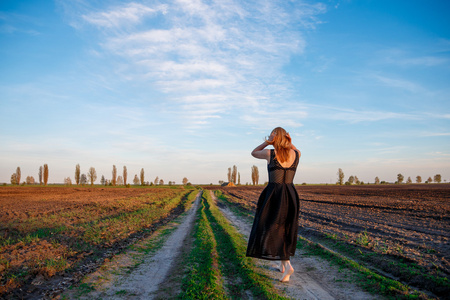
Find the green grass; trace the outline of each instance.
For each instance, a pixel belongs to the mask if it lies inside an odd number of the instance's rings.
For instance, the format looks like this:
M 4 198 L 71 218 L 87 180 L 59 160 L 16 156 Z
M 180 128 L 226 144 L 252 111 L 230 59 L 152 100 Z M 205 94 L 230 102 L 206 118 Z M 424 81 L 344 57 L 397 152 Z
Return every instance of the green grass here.
M 183 278 L 182 291 L 178 298 L 182 299 L 226 299 L 225 292 L 223 288 L 220 271 L 217 266 L 217 244 L 209 222 L 207 218 L 205 210 L 207 210 L 204 199 L 203 200 L 197 217 L 193 232 L 193 236 L 194 240 L 192 249 L 189 255 L 187 264 L 188 274 Z
M 315 238 L 315 242 L 322 244 L 357 261 L 362 265 L 372 269 L 382 269 L 383 272 L 389 273 L 406 283 L 413 281 L 418 288 L 428 289 L 438 295 L 445 295 L 450 289 L 450 284 L 448 278 L 439 269 L 432 270 L 428 270 L 424 267 L 397 255 L 387 254 L 391 246 L 376 241 L 373 250 L 366 247 L 371 241 L 369 235 L 365 230 L 358 235 L 356 242 L 357 245 L 348 244 L 346 241 L 333 239 L 326 235 Z
M 274 288 L 270 278 L 258 272 L 251 258 L 246 257 L 246 253 L 247 243 L 243 236 L 230 223 L 219 210 L 212 200 L 208 190 L 204 194 L 204 202 L 207 209 L 206 213 L 214 232 L 217 241 L 220 246 L 218 249 L 219 253 L 219 261 L 221 264 L 224 275 L 230 279 L 239 277 L 239 280 L 229 280 L 226 285 L 230 298 L 235 299 L 241 299 L 249 289 L 255 298 L 260 299 L 289 299 L 278 294 L 279 292 Z
M 242 235 L 226 219 L 213 202 L 208 191 L 204 191 L 196 225 L 193 232 L 194 241 L 192 249 L 185 262 L 188 271 L 183 280 L 182 292 L 179 296 L 180 299 L 245 299 L 249 297 L 248 291 L 253 295 L 249 298 L 263 299 L 288 299 L 278 295 L 279 291 L 274 288 L 270 279 L 258 272 L 251 258 L 246 258 L 246 242 Z
M 312 242 L 300 236 L 296 248 L 307 250 L 308 254 L 320 257 L 325 259 L 331 263 L 341 267 L 356 271 L 356 275 L 357 283 L 366 290 L 374 294 L 379 294 L 391 299 L 428 299 L 424 294 L 412 289 L 406 285 L 376 273 L 361 265 L 356 262 L 337 253 L 328 250 L 322 247 L 320 244 Z

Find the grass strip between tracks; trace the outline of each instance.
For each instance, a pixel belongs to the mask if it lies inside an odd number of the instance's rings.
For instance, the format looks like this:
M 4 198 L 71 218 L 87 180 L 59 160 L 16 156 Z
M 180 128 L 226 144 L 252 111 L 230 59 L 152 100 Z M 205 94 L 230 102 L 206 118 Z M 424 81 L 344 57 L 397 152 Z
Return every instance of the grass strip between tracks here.
M 204 197 L 208 208 L 207 215 L 215 234 L 216 239 L 221 246 L 218 248 L 220 260 L 223 270 L 224 275 L 229 279 L 229 283 L 226 286 L 230 297 L 234 299 L 240 299 L 245 298 L 246 291 L 250 290 L 255 298 L 262 299 L 289 299 L 279 295 L 271 282 L 270 278 L 257 272 L 251 258 L 246 257 L 246 241 L 242 235 L 230 223 L 219 210 L 212 200 L 209 191 L 204 191 Z M 231 281 L 237 277 L 241 278 L 237 282 Z
M 246 242 L 243 237 L 229 222 L 222 214 L 212 200 L 208 191 L 204 191 L 198 217 L 193 233 L 195 239 L 193 247 L 186 263 L 188 271 L 183 280 L 182 292 L 179 296 L 180 299 L 245 299 L 249 298 L 266 299 L 288 299 L 280 296 L 266 276 L 257 273 L 251 259 L 245 256 Z M 248 294 L 250 290 L 252 297 Z
M 202 201 L 194 227 L 193 234 L 194 242 L 190 253 L 187 259 L 188 271 L 184 279 L 181 287 L 182 291 L 178 298 L 182 299 L 226 299 L 222 283 L 222 279 L 218 264 L 217 244 L 210 224 L 205 212 L 208 208 L 205 204 L 205 200 L 202 196 Z

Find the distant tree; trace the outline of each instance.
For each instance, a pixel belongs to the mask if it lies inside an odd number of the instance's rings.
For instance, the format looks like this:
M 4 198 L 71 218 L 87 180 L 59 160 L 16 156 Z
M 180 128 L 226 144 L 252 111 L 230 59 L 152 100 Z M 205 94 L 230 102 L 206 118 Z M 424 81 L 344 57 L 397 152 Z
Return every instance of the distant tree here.
M 17 174 L 15 173 L 14 172 L 11 176 L 11 177 L 10 181 L 12 185 L 16 185 L 17 183 Z
M 228 178 L 228 182 L 231 182 L 232 178 L 232 173 L 231 168 L 228 168 L 228 175 L 227 173 Z
M 39 184 L 42 185 L 43 181 L 43 168 L 41 165 L 39 168 L 38 174 L 39 180 Z
M 354 184 L 355 180 L 354 176 L 352 175 L 348 178 L 348 182 L 351 184 Z
M 117 173 L 117 169 L 115 165 L 113 165 L 112 176 L 111 182 L 114 187 L 116 184 Z
M 27 176 L 26 178 L 26 182 L 28 185 L 33 184 L 35 184 L 35 180 L 33 176 Z
M 357 176 L 356 175 L 354 176 L 355 184 L 361 184 L 361 183 Z
M 154 184 L 157 185 L 159 181 L 159 177 L 157 176 L 154 181 Z
M 404 177 L 400 172 L 397 176 L 397 183 L 400 184 L 403 182 L 404 178 Z
M 17 167 L 16 172 L 16 178 L 17 184 L 20 184 L 21 175 L 21 171 L 20 167 Z
M 160 179 L 159 184 L 160 185 L 164 185 L 164 183 L 163 179 Z
M 240 179 L 240 172 L 238 172 L 238 185 L 240 185 L 241 184 Z
M 219 185 L 221 185 L 225 182 L 222 180 L 220 180 L 218 181 Z
M 75 176 L 74 178 L 77 185 L 81 184 L 80 183 L 80 179 L 81 173 L 80 165 L 78 163 L 76 166 L 75 172 Z
M 185 185 L 188 183 L 188 180 L 185 176 L 182 181 L 182 184 Z
M 344 183 L 344 173 L 341 168 L 339 168 L 337 173 L 338 177 L 338 184 L 341 185 Z
M 123 179 L 124 185 L 127 185 L 127 168 L 125 165 L 123 168 Z
M 231 180 L 234 184 L 236 184 L 237 176 L 237 169 L 236 165 L 233 165 Z
M 378 176 L 376 177 L 375 178 L 375 184 L 380 184 L 380 180 Z
M 66 177 L 68 178 L 64 178 L 64 184 L 67 186 L 71 186 L 72 185 L 72 181 L 71 181 L 70 177 Z
M 421 176 L 416 176 L 416 183 L 421 183 L 422 181 L 422 180 Z
M 123 185 L 124 184 L 123 177 L 119 175 L 117 179 L 117 185 Z
M 411 184 L 412 182 L 411 176 L 410 178 L 409 176 L 406 182 L 407 184 Z
M 44 164 L 43 175 L 44 186 L 45 184 L 46 186 L 48 182 L 49 170 L 48 165 L 46 164 Z
M 87 178 L 86 174 L 81 174 L 80 179 L 80 184 L 83 185 L 87 184 Z
M 135 176 L 133 180 L 133 182 L 135 185 L 139 185 L 140 182 L 138 177 L 136 173 Z
M 442 178 L 441 180 L 441 174 L 436 174 L 434 177 L 434 182 L 439 183 L 441 183 Z
M 259 179 L 259 171 L 257 166 L 255 165 L 254 164 L 251 168 L 252 177 L 252 181 L 253 185 L 258 185 Z
M 430 176 L 427 181 L 429 182 L 427 183 L 432 183 L 433 181 L 433 180 Z
M 141 168 L 140 175 L 140 181 L 141 185 L 145 185 L 145 179 L 144 170 L 145 169 Z
M 106 180 L 103 174 L 101 177 L 100 183 L 102 184 L 100 185 L 106 185 Z
M 97 178 L 97 174 L 95 169 L 94 167 L 90 167 L 90 168 L 87 175 L 90 182 L 91 182 L 91 186 L 93 185 Z

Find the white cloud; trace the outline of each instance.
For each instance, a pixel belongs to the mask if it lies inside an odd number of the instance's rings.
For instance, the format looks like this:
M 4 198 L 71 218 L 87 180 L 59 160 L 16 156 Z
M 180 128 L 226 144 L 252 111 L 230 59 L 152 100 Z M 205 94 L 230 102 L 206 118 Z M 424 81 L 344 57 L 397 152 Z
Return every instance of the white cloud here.
M 119 27 L 128 24 L 136 24 L 140 22 L 145 16 L 152 15 L 158 12 L 167 13 L 167 5 L 160 5 L 155 8 L 151 8 L 141 4 L 137 3 L 129 3 L 127 6 L 117 7 L 111 10 L 105 12 L 91 13 L 82 16 L 83 19 L 89 23 L 101 27 L 105 27 L 109 28 L 114 27 Z
M 114 54 L 123 64 L 120 73 L 125 79 L 155 88 L 167 95 L 166 101 L 181 103 L 185 113 L 196 115 L 195 125 L 209 124 L 210 116 L 218 116 L 231 111 L 240 114 L 243 108 L 259 118 L 267 118 L 266 109 L 260 108 L 268 103 L 266 99 L 281 98 L 289 92 L 289 81 L 283 79 L 282 66 L 288 62 L 292 53 L 302 53 L 306 43 L 302 36 L 302 32 L 314 27 L 318 22 L 317 15 L 325 11 L 325 6 L 321 4 L 293 3 L 283 3 L 261 0 L 251 2 L 231 1 L 206 2 L 199 0 L 175 0 L 155 5 L 134 2 L 101 11 L 83 13 L 81 18 L 100 29 L 100 45 L 107 55 Z M 302 126 L 296 115 L 291 113 L 289 107 L 279 105 L 277 109 L 286 122 L 295 126 Z M 247 121 L 251 119 L 244 116 L 241 120 Z M 158 16 L 158 23 L 152 18 Z

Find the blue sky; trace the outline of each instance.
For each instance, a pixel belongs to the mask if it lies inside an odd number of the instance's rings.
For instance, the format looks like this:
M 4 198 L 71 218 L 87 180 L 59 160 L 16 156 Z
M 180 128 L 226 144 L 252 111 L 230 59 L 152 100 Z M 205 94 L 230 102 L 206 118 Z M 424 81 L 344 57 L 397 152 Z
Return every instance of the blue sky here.
M 373 182 L 376 175 L 382 180 L 395 181 L 398 172 L 414 180 L 418 174 L 424 179 L 439 173 L 446 181 L 450 178 L 450 1 L 232 1 L 175 0 L 171 1 L 23 1 L 3 0 L 0 4 L 0 181 L 6 183 L 19 165 L 24 179 L 29 175 L 37 179 L 39 166 L 48 163 L 50 172 L 49 182 L 62 182 L 65 177 L 73 178 L 76 164 L 86 173 L 91 166 L 96 168 L 99 177 L 110 178 L 113 163 L 121 171 L 126 164 L 130 179 L 144 167 L 146 180 L 151 181 L 156 177 L 180 183 L 185 175 L 192 183 L 215 183 L 226 178 L 227 168 L 236 165 L 243 183 L 251 181 L 251 165 L 259 166 L 262 182 L 267 180 L 265 161 L 253 159 L 249 154 L 275 126 L 282 126 L 289 131 L 302 156 L 295 183 L 335 183 L 337 168 L 342 168 L 346 177 L 353 175 L 366 182 Z

